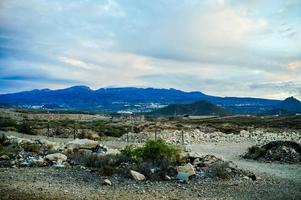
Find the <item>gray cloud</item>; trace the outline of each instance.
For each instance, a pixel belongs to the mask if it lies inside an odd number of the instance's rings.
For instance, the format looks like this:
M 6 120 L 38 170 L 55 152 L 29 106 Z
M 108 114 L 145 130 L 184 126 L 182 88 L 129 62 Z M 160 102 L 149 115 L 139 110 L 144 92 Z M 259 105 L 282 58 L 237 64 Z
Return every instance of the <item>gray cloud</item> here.
M 210 94 L 229 96 L 254 96 L 282 98 L 289 94 L 298 94 L 294 92 L 285 92 L 294 86 L 286 85 L 274 90 L 275 86 L 262 86 L 268 83 L 283 83 L 292 82 L 297 83 L 301 78 L 299 63 L 301 60 L 300 45 L 301 47 L 300 2 L 293 0 L 283 2 L 273 1 L 196 1 L 192 0 L 184 1 L 168 0 L 159 2 L 126 0 L 122 1 L 112 0 L 95 1 L 47 0 L 21 2 L 17 0 L 3 0 L 0 6 L 0 77 L 2 78 L 1 91 L 11 91 L 44 87 L 58 88 L 71 84 L 87 84 L 93 87 L 98 87 L 110 85 L 131 85 L 165 87 L 174 87 L 187 90 L 202 90 Z M 22 80 L 7 79 L 8 77 L 27 77 L 26 84 L 15 85 Z M 41 77 L 40 81 L 34 77 Z

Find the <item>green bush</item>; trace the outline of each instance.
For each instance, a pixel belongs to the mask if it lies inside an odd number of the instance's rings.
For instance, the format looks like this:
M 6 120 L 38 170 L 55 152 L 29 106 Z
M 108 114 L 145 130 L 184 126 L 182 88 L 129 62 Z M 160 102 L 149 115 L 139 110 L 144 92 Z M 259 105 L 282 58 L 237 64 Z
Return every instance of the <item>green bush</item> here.
M 180 150 L 171 145 L 167 144 L 164 140 L 160 139 L 161 140 L 150 140 L 146 142 L 143 146 L 144 147 L 139 147 L 135 148 L 135 147 L 131 145 L 124 148 L 121 152 L 124 155 L 135 160 L 144 160 L 142 161 L 150 160 L 154 161 L 159 160 L 169 159 L 170 160 L 175 160 L 179 157 L 180 151 Z
M 178 157 L 179 151 L 178 149 L 171 145 L 167 144 L 164 140 L 160 139 L 161 140 L 150 140 L 145 143 L 141 150 L 141 155 L 144 160 L 150 159 L 153 160 L 174 159 L 177 157 Z
M 35 135 L 35 131 L 34 133 L 31 123 L 24 121 L 18 126 L 18 132 L 26 134 Z
M 6 135 L 2 134 L 1 133 L 0 140 L 0 145 L 4 145 L 7 140 L 7 139 Z
M 259 157 L 264 156 L 266 151 L 265 149 L 255 145 L 256 146 L 252 146 L 248 148 L 248 153 L 255 159 Z
M 0 117 L 0 129 L 2 129 L 2 130 L 8 127 L 17 127 L 17 125 L 16 121 L 8 117 Z
M 141 148 L 137 148 L 133 145 L 129 145 L 127 146 L 122 150 L 121 151 L 122 155 L 126 157 L 130 158 L 134 160 L 139 160 L 137 159 L 141 158 Z

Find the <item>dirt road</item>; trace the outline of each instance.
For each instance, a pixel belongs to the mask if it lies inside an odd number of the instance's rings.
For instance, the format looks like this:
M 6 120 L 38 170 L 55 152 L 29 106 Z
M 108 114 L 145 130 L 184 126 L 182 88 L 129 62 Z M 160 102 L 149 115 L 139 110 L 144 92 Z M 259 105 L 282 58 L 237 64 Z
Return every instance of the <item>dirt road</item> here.
M 257 174 L 265 174 L 288 179 L 297 180 L 301 182 L 301 165 L 297 164 L 286 164 L 266 163 L 248 160 L 243 159 L 239 156 L 248 150 L 246 149 L 255 143 L 249 143 L 245 142 L 243 143 L 208 143 L 188 145 L 188 148 L 203 155 L 211 154 L 229 161 L 232 161 L 237 164 L 240 168 L 244 169 L 249 170 Z

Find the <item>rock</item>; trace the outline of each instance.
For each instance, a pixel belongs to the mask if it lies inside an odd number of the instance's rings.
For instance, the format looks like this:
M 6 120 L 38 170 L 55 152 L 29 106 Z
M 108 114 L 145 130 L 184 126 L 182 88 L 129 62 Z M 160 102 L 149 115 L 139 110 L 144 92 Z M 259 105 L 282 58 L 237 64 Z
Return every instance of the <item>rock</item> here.
M 9 160 L 10 158 L 10 157 L 6 155 L 2 155 L 0 158 L 0 161 L 5 160 Z
M 108 185 L 111 186 L 112 184 L 110 180 L 109 179 L 105 179 L 103 183 L 104 185 Z
M 36 141 L 37 143 L 41 144 L 43 148 L 48 150 L 49 151 L 58 151 L 61 147 L 61 145 L 55 142 L 52 142 L 45 139 L 40 139 Z
M 58 168 L 65 168 L 66 167 L 63 163 L 59 162 L 55 164 L 54 163 L 53 167 Z
M 47 165 L 45 163 L 45 159 L 40 157 L 38 159 L 34 158 L 32 159 L 30 165 L 40 167 Z
M 140 181 L 145 180 L 145 176 L 142 174 L 136 171 L 132 170 L 130 170 L 130 173 L 133 179 L 137 181 Z
M 228 162 L 228 167 L 231 169 L 237 169 L 238 168 L 236 164 L 231 161 Z
M 84 156 L 89 155 L 90 155 L 94 152 L 92 150 L 86 149 L 79 149 L 78 152 L 79 154 Z
M 98 143 L 97 141 L 86 139 L 76 139 L 72 141 L 71 141 L 66 144 L 66 148 L 69 149 L 95 149 L 97 147 Z
M 178 166 L 177 169 L 178 173 L 182 172 L 186 173 L 190 176 L 195 175 L 196 173 L 192 164 L 189 163 L 183 166 Z
M 116 155 L 122 153 L 117 149 L 108 149 L 106 153 L 106 155 Z
M 23 167 L 25 167 L 29 166 L 29 163 L 26 161 L 24 161 L 19 164 Z
M 203 156 L 197 152 L 189 152 L 188 155 L 189 158 L 198 159 L 196 158 L 200 158 Z
M 170 176 L 166 175 L 165 178 L 165 180 L 171 180 L 172 178 Z
M 108 149 L 107 147 L 102 145 L 98 144 L 95 149 L 94 152 L 96 153 L 100 153 L 104 154 L 107 153 Z
M 187 183 L 189 179 L 189 174 L 185 172 L 179 172 L 176 177 L 176 180 L 177 178 L 180 182 Z
M 67 156 L 63 154 L 59 153 L 56 153 L 52 154 L 48 154 L 45 158 L 51 161 L 60 162 L 66 161 L 67 160 Z
M 256 181 L 256 175 L 254 174 L 249 174 L 248 176 L 251 180 Z
M 205 155 L 207 156 L 203 156 L 202 159 L 202 165 L 206 167 L 207 167 L 213 164 L 218 163 L 223 163 L 224 161 L 219 158 L 215 157 L 217 156 L 211 155 Z

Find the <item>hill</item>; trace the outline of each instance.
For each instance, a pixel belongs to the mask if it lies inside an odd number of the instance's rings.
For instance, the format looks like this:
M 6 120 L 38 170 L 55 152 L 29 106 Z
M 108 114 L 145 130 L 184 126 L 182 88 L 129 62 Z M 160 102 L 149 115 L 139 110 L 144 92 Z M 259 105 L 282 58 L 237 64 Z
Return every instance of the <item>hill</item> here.
M 286 111 L 297 113 L 301 113 L 301 102 L 295 98 L 294 97 L 291 97 L 287 98 L 283 101 L 281 101 L 277 106 L 276 105 L 277 109 L 287 110 Z
M 152 113 L 152 114 L 165 115 L 225 115 L 230 113 L 224 109 L 217 106 L 213 104 L 202 100 L 203 101 L 199 101 L 189 104 L 172 104 L 168 106 L 157 110 Z

